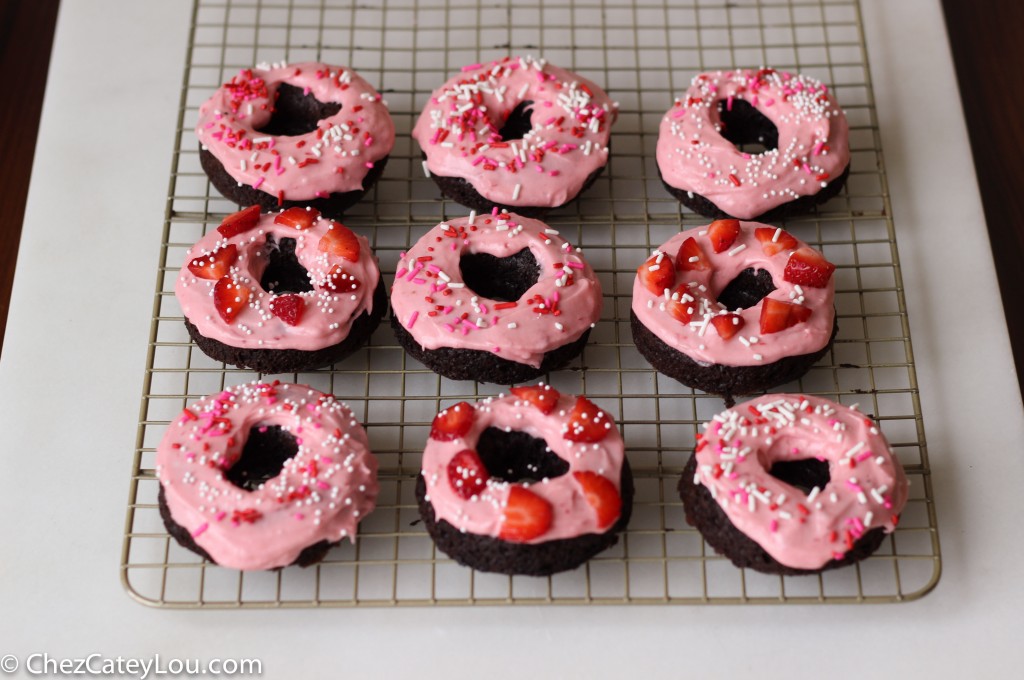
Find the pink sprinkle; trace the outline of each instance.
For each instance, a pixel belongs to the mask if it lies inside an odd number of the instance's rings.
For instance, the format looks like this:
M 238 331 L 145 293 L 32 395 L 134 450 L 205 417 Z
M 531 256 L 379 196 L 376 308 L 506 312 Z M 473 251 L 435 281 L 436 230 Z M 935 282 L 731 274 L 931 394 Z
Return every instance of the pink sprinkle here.
M 374 140 L 375 139 L 371 136 L 366 138 L 364 142 L 364 146 L 368 147 L 372 145 Z
M 726 107 L 727 111 L 732 111 L 734 96 L 730 94 L 727 98 Z
M 774 99 L 769 99 L 765 101 L 765 106 L 772 106 L 774 103 Z
M 284 167 L 279 167 L 275 169 L 275 172 L 276 176 L 280 176 L 286 171 Z
M 686 113 L 686 109 L 684 108 L 678 108 L 677 110 L 673 112 L 672 116 L 674 117 L 672 118 L 678 118 L 683 117 Z
M 477 156 L 472 163 L 473 167 L 478 165 L 485 160 L 484 156 L 480 155 L 482 156 Z
M 557 170 L 551 170 L 548 174 L 553 177 L 559 176 L 560 172 Z
M 401 267 L 396 273 L 396 279 L 401 279 L 408 271 L 405 267 Z
M 813 174 L 812 170 L 811 169 L 807 163 L 803 163 L 802 166 L 805 173 L 809 174 Z M 834 421 L 830 421 L 829 424 L 834 424 Z
M 418 311 L 413 311 L 410 316 L 408 320 L 407 326 L 410 330 L 413 327 L 418 317 L 419 313 Z
M 482 64 L 476 63 L 478 64 L 473 64 L 462 67 L 461 72 L 467 72 L 475 70 L 482 68 Z
M 824 145 L 824 141 L 820 141 L 813 147 L 812 154 L 816 156 L 820 155 Z
M 861 487 L 856 483 L 851 481 L 852 480 L 846 480 L 846 484 L 852 489 L 859 492 L 861 491 Z
M 497 346 L 493 347 L 493 352 L 496 353 L 500 353 L 500 350 L 501 348 Z
M 427 283 L 425 279 L 418 277 L 413 279 L 412 280 L 413 283 L 419 285 L 423 285 Z
M 321 480 L 317 480 L 317 487 L 322 490 L 328 490 L 331 488 L 330 485 L 325 482 Z
M 259 177 L 253 185 L 253 189 L 257 189 L 264 183 L 265 179 L 264 177 Z
M 436 274 L 437 273 L 441 271 L 439 267 L 434 264 L 430 264 L 426 266 L 428 270 L 429 271 Z
M 295 513 L 294 516 L 295 519 L 299 520 L 303 520 L 304 518 L 304 514 L 302 513 Z
M 443 326 L 446 330 L 450 332 L 454 332 L 455 328 L 450 324 L 446 322 Z
M 303 91 L 304 96 L 305 95 L 309 95 L 311 91 L 311 89 L 307 86 L 306 86 Z
M 223 520 L 226 516 L 226 512 L 224 511 L 219 511 L 215 516 L 215 520 L 219 522 Z
M 209 523 L 202 523 L 196 530 L 192 532 L 192 537 L 194 538 L 199 536 L 205 532 L 209 527 Z
M 873 453 L 869 451 L 865 451 L 855 458 L 859 462 L 863 462 L 869 458 L 873 457 Z
M 580 262 L 572 261 L 566 261 L 566 266 L 576 269 L 583 269 L 584 265 Z
M 772 519 L 770 523 L 770 528 L 771 532 L 776 532 L 778 528 L 778 524 L 777 520 Z

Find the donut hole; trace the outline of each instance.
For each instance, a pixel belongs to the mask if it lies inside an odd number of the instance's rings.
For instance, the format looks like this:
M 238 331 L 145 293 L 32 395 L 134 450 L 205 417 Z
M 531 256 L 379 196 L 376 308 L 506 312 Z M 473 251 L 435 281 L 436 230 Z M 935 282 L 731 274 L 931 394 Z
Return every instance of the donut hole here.
M 520 431 L 506 431 L 489 426 L 480 436 L 477 446 L 477 453 L 492 478 L 512 483 L 532 482 L 559 477 L 567 473 L 569 469 L 569 464 L 550 450 L 545 441 Z
M 259 282 L 265 291 L 276 294 L 308 292 L 314 290 L 310 280 L 308 270 L 299 263 L 295 253 L 296 239 L 285 237 L 278 242 L 268 233 L 265 251 L 268 263 Z
M 823 489 L 831 480 L 828 462 L 813 458 L 792 461 L 779 461 L 774 463 L 768 473 L 779 480 L 799 489 L 806 494 L 816 487 Z
M 747 268 L 740 272 L 723 290 L 717 297 L 718 302 L 731 310 L 745 309 L 753 306 L 776 289 L 770 273 L 763 269 L 756 271 L 752 268 Z
M 774 123 L 744 99 L 733 99 L 731 106 L 724 100 L 719 101 L 719 118 L 722 125 L 720 134 L 740 150 L 750 154 L 758 154 L 778 148 L 778 130 Z
M 522 139 L 532 128 L 531 118 L 533 101 L 523 101 L 516 106 L 509 114 L 498 133 L 503 141 L 507 142 Z
M 298 136 L 307 134 L 315 131 L 320 121 L 338 113 L 342 108 L 340 104 L 320 101 L 310 94 L 305 94 L 302 89 L 282 82 L 278 87 L 273 111 L 269 122 L 258 131 L 275 136 Z
M 285 463 L 298 453 L 298 444 L 295 437 L 280 426 L 254 426 L 250 430 L 240 457 L 232 467 L 225 472 L 225 478 L 234 486 L 254 492 L 261 484 L 279 475 Z
M 528 247 L 510 256 L 501 258 L 485 253 L 467 253 L 461 256 L 459 264 L 463 281 L 478 296 L 500 302 L 517 301 L 532 287 L 538 282 L 541 268 Z

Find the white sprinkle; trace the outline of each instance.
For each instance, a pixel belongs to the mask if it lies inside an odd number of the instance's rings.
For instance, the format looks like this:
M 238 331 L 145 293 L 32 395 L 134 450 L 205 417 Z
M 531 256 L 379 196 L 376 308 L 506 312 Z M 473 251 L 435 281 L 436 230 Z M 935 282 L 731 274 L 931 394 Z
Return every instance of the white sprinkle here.
M 819 487 L 815 486 L 809 494 L 808 493 L 807 500 L 809 502 L 813 502 L 816 497 L 817 497 L 821 490 Z
M 466 284 L 462 283 L 455 282 L 451 282 L 447 284 L 449 288 L 464 288 Z
M 699 256 L 693 256 L 689 258 L 688 257 L 688 262 L 692 263 L 696 263 L 700 260 Z
M 763 360 L 763 356 L 760 354 L 754 354 L 753 357 L 755 360 L 759 361 Z
M 426 160 L 425 160 L 423 161 L 422 162 L 422 166 L 425 177 L 430 178 L 431 174 Z
M 773 235 L 772 239 L 771 239 L 773 243 L 777 243 L 779 238 L 783 232 L 782 228 L 777 228 L 775 233 Z
M 555 326 L 559 331 L 563 331 L 564 330 L 564 326 L 560 323 L 559 322 L 555 322 Z
M 507 324 L 507 328 L 512 329 L 513 329 L 517 328 L 517 324 L 515 322 L 511 322 Z
M 865 526 L 871 527 L 870 526 L 870 525 L 873 519 L 873 513 L 874 512 L 870 511 L 865 515 L 864 522 Z
M 469 226 L 473 226 L 476 216 L 476 211 L 471 209 L 468 219 L 467 223 Z
M 443 280 L 447 283 L 451 281 L 451 279 L 449 275 L 442 271 L 438 271 L 437 276 Z
M 521 184 L 516 184 L 516 185 L 513 192 L 513 197 L 512 195 L 513 200 L 518 200 L 520 194 L 521 188 Z
M 741 244 L 727 252 L 730 256 L 734 256 L 739 253 L 746 249 L 746 244 Z

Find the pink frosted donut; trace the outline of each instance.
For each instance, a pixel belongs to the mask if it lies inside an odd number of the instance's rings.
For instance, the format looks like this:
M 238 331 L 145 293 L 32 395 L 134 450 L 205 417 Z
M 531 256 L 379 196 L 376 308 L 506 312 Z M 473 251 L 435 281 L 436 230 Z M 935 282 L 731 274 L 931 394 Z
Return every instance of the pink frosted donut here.
M 445 195 L 483 213 L 495 205 L 522 214 L 538 214 L 571 201 L 592 181 L 607 163 L 610 128 L 617 115 L 617 106 L 598 85 L 582 77 L 541 60 L 508 57 L 488 63 L 468 66 L 434 92 L 420 116 L 412 133 L 425 155 L 424 171 L 435 180 Z
M 769 69 L 701 73 L 695 77 L 684 97 L 676 100 L 661 122 L 656 153 L 659 171 L 667 189 L 691 209 L 706 216 L 773 221 L 810 208 L 838 193 L 845 181 L 850 161 L 849 130 L 845 115 L 826 86 L 812 77 Z M 755 154 L 744 153 L 735 144 L 761 142 L 768 150 Z
M 782 229 L 754 222 L 719 220 L 707 226 L 686 230 L 667 240 L 638 270 L 633 289 L 631 316 L 634 340 L 641 353 L 661 372 L 697 389 L 729 397 L 767 389 L 799 377 L 828 350 L 835 333 L 833 266 L 820 253 Z
M 167 529 L 181 544 L 222 566 L 246 570 L 271 569 L 295 563 L 303 566 L 321 560 L 328 548 L 346 538 L 354 541 L 358 522 L 374 509 L 378 492 L 377 461 L 370 451 L 366 433 L 349 409 L 331 396 L 301 385 L 256 382 L 231 388 L 190 405 L 168 428 L 156 451 L 156 473 L 161 485 L 160 506 Z
M 226 196 L 243 205 L 257 203 L 266 208 L 311 205 L 334 217 L 361 197 L 380 174 L 394 143 L 394 126 L 386 106 L 378 92 L 351 69 L 319 63 L 283 64 L 245 69 L 216 91 L 200 108 L 195 130 L 201 144 L 201 161 L 214 186 Z
M 570 569 L 617 541 L 616 533 L 628 523 L 633 489 L 623 443 L 612 419 L 586 398 L 563 395 L 542 384 L 513 388 L 510 395 L 491 398 L 472 404 L 463 401 L 444 410 L 434 419 L 424 453 L 417 493 L 425 524 L 440 549 L 462 563 L 484 571 L 540 575 Z
M 679 484 L 688 519 L 698 527 L 710 544 L 740 566 L 771 573 L 806 573 L 834 567 L 865 557 L 878 547 L 885 533 L 893 532 L 908 496 L 908 482 L 901 466 L 875 423 L 859 411 L 819 397 L 770 393 L 722 412 L 705 425 L 693 457 Z M 752 544 L 737 537 L 736 531 L 746 537 Z
M 204 236 L 187 253 L 174 288 L 190 333 L 202 350 L 215 359 L 267 373 L 293 372 L 331 364 L 363 345 L 382 317 L 386 301 L 377 263 L 366 238 L 329 219 L 323 218 L 316 209 L 293 207 L 278 213 L 261 214 L 256 205 L 227 217 L 221 225 Z
M 452 379 L 471 379 L 508 384 L 527 381 L 566 364 L 581 351 L 591 328 L 600 319 L 602 294 L 599 280 L 581 253 L 543 222 L 513 214 L 493 212 L 485 216 L 474 215 L 443 222 L 425 234 L 400 258 L 391 294 L 392 326 L 406 350 L 433 370 Z

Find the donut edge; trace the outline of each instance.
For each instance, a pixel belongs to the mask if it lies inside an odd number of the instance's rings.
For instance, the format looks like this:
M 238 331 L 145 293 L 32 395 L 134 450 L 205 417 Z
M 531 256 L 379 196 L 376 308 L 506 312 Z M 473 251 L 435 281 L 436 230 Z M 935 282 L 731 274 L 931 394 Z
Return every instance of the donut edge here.
M 728 559 L 738 568 L 748 568 L 761 573 L 788 576 L 811 575 L 853 564 L 868 557 L 878 550 L 887 535 L 882 527 L 877 527 L 865 533 L 841 559 L 832 559 L 817 569 L 801 569 L 784 565 L 771 556 L 756 542 L 733 525 L 724 511 L 705 486 L 693 483 L 697 463 L 695 452 L 689 459 L 678 482 L 677 489 L 683 504 L 686 522 L 699 531 L 705 541 L 720 555 Z
M 363 190 L 331 193 L 325 198 L 316 198 L 304 200 L 285 200 L 279 204 L 277 197 L 245 184 L 240 186 L 237 180 L 231 177 L 220 161 L 200 143 L 199 155 L 200 163 L 212 186 L 224 197 L 242 206 L 260 205 L 264 212 L 272 212 L 291 207 L 314 207 L 327 218 L 341 219 L 345 211 L 360 201 L 365 194 L 374 186 L 382 174 L 390 156 L 386 156 L 375 162 L 362 181 Z
M 353 323 L 349 333 L 341 342 L 316 350 L 243 348 L 232 346 L 202 335 L 194 324 L 184 317 L 184 323 L 193 342 L 211 359 L 266 374 L 291 373 L 311 370 L 333 364 L 346 358 L 365 345 L 382 320 L 388 304 L 385 286 L 381 276 L 373 296 L 373 310 L 363 312 Z
M 705 365 L 697 362 L 684 353 L 671 347 L 644 325 L 631 309 L 630 320 L 633 341 L 641 355 L 659 372 L 687 386 L 712 394 L 721 396 L 730 408 L 735 402 L 734 396 L 761 392 L 797 379 L 805 374 L 819 360 L 831 350 L 838 332 L 838 318 L 834 319 L 832 334 L 824 347 L 817 351 L 801 355 L 788 356 L 768 364 L 749 366 L 730 366 L 718 364 Z
M 529 381 L 566 366 L 583 351 L 592 329 L 588 327 L 579 338 L 546 352 L 539 368 L 505 359 L 485 350 L 446 348 L 424 349 L 394 315 L 389 319 L 396 338 L 409 355 L 436 373 L 452 380 L 473 380 L 503 385 L 511 385 Z
M 460 564 L 479 571 L 511 575 L 546 576 L 574 569 L 618 542 L 619 535 L 627 526 L 631 517 L 635 492 L 633 476 L 628 460 L 624 456 L 620 480 L 620 493 L 622 500 L 622 512 L 618 521 L 602 534 L 589 533 L 573 538 L 560 539 L 534 544 L 508 542 L 499 538 L 463 532 L 445 520 L 437 520 L 432 505 L 426 498 L 426 483 L 422 473 L 417 475 L 415 491 L 421 517 L 427 531 L 438 549 Z

